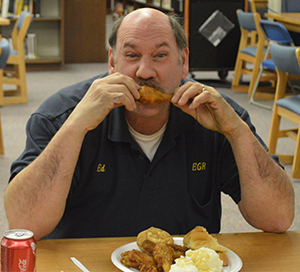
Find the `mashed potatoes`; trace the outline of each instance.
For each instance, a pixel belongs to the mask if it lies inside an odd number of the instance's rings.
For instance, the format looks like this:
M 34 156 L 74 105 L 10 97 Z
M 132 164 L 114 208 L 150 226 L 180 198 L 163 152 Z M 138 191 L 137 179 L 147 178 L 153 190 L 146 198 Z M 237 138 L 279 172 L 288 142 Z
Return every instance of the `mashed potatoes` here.
M 196 250 L 188 250 L 185 255 L 185 257 L 181 257 L 175 260 L 175 264 L 172 265 L 171 268 L 170 272 L 221 272 L 223 263 L 220 259 L 218 254 L 213 250 L 208 248 L 203 247 Z

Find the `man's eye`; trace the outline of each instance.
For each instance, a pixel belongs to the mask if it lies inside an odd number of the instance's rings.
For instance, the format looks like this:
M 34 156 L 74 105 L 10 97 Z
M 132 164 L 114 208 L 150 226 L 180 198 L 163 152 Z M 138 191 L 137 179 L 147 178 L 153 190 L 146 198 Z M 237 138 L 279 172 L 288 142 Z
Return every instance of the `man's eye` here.
M 167 56 L 167 53 L 160 53 L 155 56 L 158 58 L 163 58 Z
M 136 58 L 137 56 L 137 55 L 132 53 L 128 53 L 127 55 L 126 53 L 126 57 L 131 58 Z

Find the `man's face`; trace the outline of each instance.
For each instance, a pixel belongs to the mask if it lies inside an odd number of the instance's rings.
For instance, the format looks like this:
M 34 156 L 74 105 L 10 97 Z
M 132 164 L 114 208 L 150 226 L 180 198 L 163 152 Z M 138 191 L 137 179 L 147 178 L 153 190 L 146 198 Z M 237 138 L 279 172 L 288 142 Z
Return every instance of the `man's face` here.
M 109 73 L 119 72 L 133 78 L 138 84 L 140 80 L 153 81 L 160 86 L 164 88 L 166 92 L 171 93 L 180 85 L 180 81 L 187 76 L 188 68 L 188 50 L 179 51 L 177 45 L 169 20 L 165 15 L 160 15 L 156 16 L 152 14 L 147 17 L 143 16 L 129 20 L 123 21 L 118 32 L 115 59 L 110 53 L 109 68 Z M 158 105 L 138 105 L 138 108 L 144 107 L 158 107 Z

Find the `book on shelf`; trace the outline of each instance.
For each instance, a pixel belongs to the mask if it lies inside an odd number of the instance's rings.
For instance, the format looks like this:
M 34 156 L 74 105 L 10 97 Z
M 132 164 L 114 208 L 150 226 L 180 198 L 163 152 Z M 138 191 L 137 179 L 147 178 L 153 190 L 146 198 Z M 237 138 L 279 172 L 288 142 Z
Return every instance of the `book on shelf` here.
M 34 0 L 34 13 L 33 13 L 36 18 L 39 18 L 41 15 L 41 0 Z
M 7 17 L 11 18 L 9 17 L 14 17 L 15 3 L 15 1 L 13 0 L 9 0 L 8 17 L 7 15 Z
M 36 59 L 37 57 L 37 47 L 36 34 L 34 33 L 29 33 L 25 39 L 25 58 L 28 59 Z
M 158 7 L 160 7 L 161 3 L 161 0 L 153 0 L 153 3 L 152 1 L 153 6 Z
M 41 8 L 41 4 L 40 0 L 2 0 L 2 4 L 0 0 L 1 10 L 1 17 L 6 18 L 10 18 L 19 17 L 22 11 L 26 11 L 32 14 L 36 17 L 40 17 L 41 15 L 41 11 L 40 13 Z
M 165 10 L 170 10 L 172 7 L 172 0 L 162 0 L 162 8 L 167 9 Z
M 31 1 L 27 0 L 24 0 L 23 5 L 23 11 L 29 12 L 29 2 Z
M 1 17 L 6 18 L 8 17 L 8 12 L 9 8 L 10 0 L 2 0 L 1 9 Z
M 17 17 L 19 17 L 21 13 L 23 10 L 23 6 L 24 0 L 15 0 L 15 14 L 13 14 Z

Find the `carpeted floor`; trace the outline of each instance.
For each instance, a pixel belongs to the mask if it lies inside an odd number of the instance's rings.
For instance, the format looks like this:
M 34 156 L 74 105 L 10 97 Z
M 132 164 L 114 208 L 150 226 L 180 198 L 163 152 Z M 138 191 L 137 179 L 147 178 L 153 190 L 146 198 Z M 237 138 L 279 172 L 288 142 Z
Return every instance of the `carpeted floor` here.
M 5 155 L 0 157 L 0 233 L 7 229 L 7 224 L 3 204 L 3 196 L 9 175 L 9 168 L 12 162 L 22 151 L 24 147 L 25 137 L 24 131 L 26 122 L 32 112 L 35 111 L 42 101 L 47 97 L 61 88 L 85 79 L 107 70 L 107 64 L 78 64 L 66 65 L 64 70 L 60 71 L 38 72 L 27 72 L 27 80 L 29 100 L 28 104 L 18 105 L 9 105 L 1 108 L 2 129 L 3 133 L 5 149 Z M 208 84 L 215 86 L 218 90 L 227 94 L 237 101 L 249 111 L 252 117 L 252 121 L 257 128 L 257 130 L 266 143 L 268 141 L 269 131 L 272 112 L 264 109 L 249 105 L 246 93 L 239 93 L 235 92 L 230 89 L 230 81 L 232 77 L 231 71 L 226 81 L 220 83 L 216 72 L 195 72 L 196 78 Z M 241 216 L 234 202 L 228 196 L 222 195 L 223 209 L 223 215 L 221 232 L 240 232 L 257 231 L 249 226 Z M 296 218 L 290 230 L 295 230 L 300 228 L 300 220 L 299 216 L 300 204 L 299 200 L 300 180 L 293 180 L 296 194 Z M 291 140 L 280 143 L 279 149 L 293 152 L 295 147 L 295 141 Z M 286 171 L 290 176 L 291 170 L 291 166 L 286 166 Z M 272 105 L 272 101 L 266 102 L 266 104 Z

